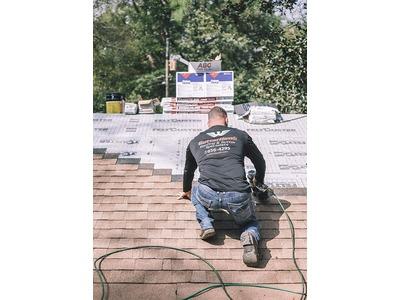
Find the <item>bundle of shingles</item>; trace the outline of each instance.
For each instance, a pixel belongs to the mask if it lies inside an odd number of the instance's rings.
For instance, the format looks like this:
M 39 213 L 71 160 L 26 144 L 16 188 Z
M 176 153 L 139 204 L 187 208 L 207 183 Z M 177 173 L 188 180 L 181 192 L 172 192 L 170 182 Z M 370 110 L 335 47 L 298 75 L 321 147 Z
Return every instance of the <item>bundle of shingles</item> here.
M 164 113 L 169 113 L 173 114 L 178 113 L 208 113 L 214 106 L 218 106 L 223 108 L 229 113 L 233 113 L 234 109 L 233 104 L 233 98 L 223 97 L 191 98 L 174 98 L 170 97 L 168 98 L 162 98 L 161 104 Z

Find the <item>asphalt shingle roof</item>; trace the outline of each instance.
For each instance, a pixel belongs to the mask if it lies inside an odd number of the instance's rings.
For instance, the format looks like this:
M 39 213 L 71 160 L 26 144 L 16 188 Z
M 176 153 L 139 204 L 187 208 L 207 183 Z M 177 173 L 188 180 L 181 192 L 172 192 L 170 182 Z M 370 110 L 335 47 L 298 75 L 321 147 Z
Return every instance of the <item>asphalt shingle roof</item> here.
M 260 223 L 262 236 L 261 247 L 263 262 L 259 268 L 250 268 L 242 263 L 242 249 L 239 239 L 239 229 L 228 214 L 217 213 L 215 225 L 217 232 L 216 237 L 209 241 L 202 241 L 198 236 L 200 232 L 192 204 L 186 200 L 177 200 L 176 196 L 182 189 L 182 182 L 173 180 L 172 169 L 154 169 L 154 164 L 117 163 L 117 158 L 109 158 L 104 154 L 94 154 L 94 205 L 93 209 L 94 225 L 94 258 L 120 248 L 147 245 L 160 245 L 183 248 L 192 251 L 210 261 L 219 270 L 224 282 L 231 282 L 268 284 L 301 292 L 301 279 L 291 259 L 292 248 L 289 224 L 276 202 L 266 205 L 257 205 L 257 216 Z M 109 284 L 109 299 L 180 299 L 213 283 L 218 283 L 215 274 L 209 270 L 207 265 L 187 254 L 167 249 L 140 249 L 119 253 L 108 258 L 103 263 L 102 268 Z M 276 189 L 293 221 L 296 233 L 296 254 L 298 263 L 306 277 L 306 213 L 307 209 L 305 189 Z M 266 289 L 235 287 L 227 288 L 233 299 L 300 299 L 299 295 Z M 197 298 L 200 299 L 226 299 L 222 289 L 215 289 Z M 94 272 L 94 299 L 101 299 L 101 289 L 98 276 Z

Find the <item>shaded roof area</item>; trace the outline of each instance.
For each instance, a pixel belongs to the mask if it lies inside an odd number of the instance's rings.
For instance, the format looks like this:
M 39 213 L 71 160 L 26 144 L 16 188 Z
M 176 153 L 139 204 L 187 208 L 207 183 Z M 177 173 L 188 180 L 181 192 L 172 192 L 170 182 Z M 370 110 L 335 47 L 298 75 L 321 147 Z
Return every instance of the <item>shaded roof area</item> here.
M 292 249 L 290 227 L 278 204 L 257 205 L 257 216 L 260 223 L 262 236 L 261 249 L 263 260 L 260 268 L 250 268 L 242 263 L 242 249 L 239 239 L 240 232 L 230 216 L 223 213 L 216 213 L 215 227 L 218 234 L 208 242 L 199 238 L 200 229 L 195 217 L 194 208 L 188 200 L 177 200 L 176 196 L 182 189 L 182 182 L 176 181 L 171 175 L 172 169 L 154 169 L 154 164 L 127 164 L 117 163 L 117 158 L 104 158 L 104 154 L 94 154 L 94 258 L 121 248 L 148 245 L 159 245 L 182 248 L 194 252 L 211 262 L 220 273 L 225 282 L 268 284 L 278 287 L 302 292 L 301 279 L 292 260 Z M 118 253 L 109 257 L 101 264 L 109 285 L 109 299 L 181 299 L 213 283 L 218 283 L 218 279 L 208 266 L 193 256 L 172 250 L 160 249 L 141 249 Z M 294 224 L 296 232 L 296 254 L 298 263 L 306 277 L 306 213 L 307 207 L 304 189 L 276 189 Z M 234 299 L 300 299 L 300 295 L 258 288 L 228 287 L 228 291 Z M 220 287 L 200 296 L 195 299 L 227 299 Z M 101 299 L 101 288 L 97 274 L 94 271 L 94 299 Z

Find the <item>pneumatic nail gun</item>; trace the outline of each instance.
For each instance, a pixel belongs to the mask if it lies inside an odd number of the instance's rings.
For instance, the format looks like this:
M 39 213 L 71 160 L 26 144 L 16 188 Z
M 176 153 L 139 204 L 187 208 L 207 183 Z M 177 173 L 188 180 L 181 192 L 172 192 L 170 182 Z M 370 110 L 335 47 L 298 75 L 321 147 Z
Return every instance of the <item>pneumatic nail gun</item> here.
M 252 195 L 255 197 L 256 201 L 263 203 L 268 203 L 272 201 L 270 200 L 275 200 L 277 197 L 274 192 L 272 188 L 268 187 L 266 184 L 262 183 L 257 183 L 256 178 L 255 180 L 256 171 L 254 170 L 250 170 L 247 174 L 247 178 L 250 184 L 252 191 Z

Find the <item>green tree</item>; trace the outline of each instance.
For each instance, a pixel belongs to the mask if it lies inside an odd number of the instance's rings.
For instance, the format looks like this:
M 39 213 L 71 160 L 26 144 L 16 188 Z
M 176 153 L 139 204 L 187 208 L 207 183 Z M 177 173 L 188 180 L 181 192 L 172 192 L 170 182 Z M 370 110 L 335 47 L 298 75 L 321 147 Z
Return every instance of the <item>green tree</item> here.
M 276 104 L 281 111 L 286 113 L 307 112 L 307 85 L 306 62 L 307 57 L 306 30 L 306 24 L 299 26 L 294 25 L 285 27 L 283 33 L 280 37 L 280 40 L 273 52 L 265 52 L 261 60 L 256 63 L 256 72 L 257 76 L 251 85 L 255 92 L 255 97 L 258 101 L 263 103 L 267 102 Z
M 124 1 L 96 0 L 94 15 L 94 111 L 103 110 L 105 93 L 113 91 L 123 92 L 127 95 L 137 95 L 145 98 L 162 97 L 164 93 L 165 44 L 166 38 L 170 38 L 171 53 L 180 54 L 187 59 L 194 61 L 212 59 L 218 54 L 222 54 L 223 69 L 235 71 L 235 104 L 251 101 L 274 103 L 284 112 L 306 112 L 306 20 L 285 20 L 284 16 L 287 11 L 294 7 L 296 0 L 247 1 L 243 0 L 229 1 L 192 0 Z M 170 80 L 170 94 L 174 94 L 174 82 L 172 74 Z M 178 70 L 186 70 L 185 66 L 178 64 Z
M 121 92 L 127 95 L 134 94 L 147 98 L 162 95 L 164 90 L 161 84 L 163 80 L 164 66 L 164 47 L 169 28 L 173 28 L 169 23 L 170 10 L 168 5 L 164 5 L 158 1 L 145 1 L 141 6 L 124 3 L 120 3 L 113 8 L 108 8 L 94 20 L 94 111 L 102 110 L 104 106 L 105 93 L 113 91 Z

